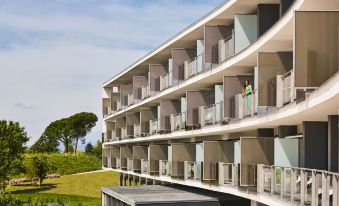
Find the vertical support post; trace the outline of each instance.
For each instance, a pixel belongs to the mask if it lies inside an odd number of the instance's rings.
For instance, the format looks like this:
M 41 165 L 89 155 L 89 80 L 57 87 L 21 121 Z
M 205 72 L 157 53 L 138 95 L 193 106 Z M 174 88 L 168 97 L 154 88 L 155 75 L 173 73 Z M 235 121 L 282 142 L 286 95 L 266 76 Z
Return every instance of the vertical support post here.
M 290 194 L 291 200 L 291 202 L 294 202 L 294 198 L 296 190 L 296 179 L 297 171 L 295 169 L 291 168 L 291 180 L 290 184 L 291 190 L 290 189 L 291 196 Z
M 329 206 L 329 175 L 327 173 L 323 172 L 322 173 L 322 187 L 321 185 L 322 191 L 322 201 L 321 205 L 324 206 Z
M 273 166 L 271 166 L 271 172 L 270 170 L 271 174 L 271 189 L 270 187 L 271 191 L 270 190 L 272 196 L 273 194 L 274 196 L 275 190 L 275 167 Z
M 232 164 L 232 186 L 235 186 L 235 182 L 238 181 L 234 178 L 239 177 L 235 174 L 237 174 L 237 170 L 236 165 L 238 164 Z
M 333 175 L 332 182 L 333 180 L 333 204 L 331 205 L 338 205 L 339 203 L 338 199 L 339 193 L 338 195 L 339 191 L 338 185 L 339 183 L 339 176 L 337 175 Z
M 219 182 L 218 180 L 219 184 L 219 185 L 223 185 L 224 183 L 224 174 L 225 170 L 224 172 L 224 166 L 223 162 L 219 162 L 219 174 L 218 172 L 219 176 Z
M 258 164 L 257 167 L 257 192 L 260 194 L 264 192 L 264 180 L 265 182 L 264 178 L 265 180 L 264 173 L 264 169 L 262 164 Z
M 304 205 L 305 201 L 305 198 L 306 188 L 307 190 L 306 186 L 307 176 L 306 178 L 305 170 L 301 169 L 303 170 L 300 170 L 301 182 L 301 190 L 300 188 L 301 192 L 300 205 Z
M 285 194 L 285 171 L 283 167 L 281 167 L 280 170 L 280 177 L 281 195 L 280 193 L 281 198 L 283 198 Z
M 318 206 L 318 184 L 316 171 L 312 171 L 312 198 L 311 205 L 314 206 Z

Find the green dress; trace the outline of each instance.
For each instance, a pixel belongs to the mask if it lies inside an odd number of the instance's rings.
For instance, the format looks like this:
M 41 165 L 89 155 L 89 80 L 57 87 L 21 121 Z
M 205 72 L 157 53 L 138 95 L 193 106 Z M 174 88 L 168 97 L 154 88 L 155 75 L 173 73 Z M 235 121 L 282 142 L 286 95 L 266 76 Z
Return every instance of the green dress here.
M 252 89 L 251 85 L 247 85 L 245 88 L 245 102 L 246 110 L 249 111 L 251 107 L 251 97 L 250 99 L 251 95 Z

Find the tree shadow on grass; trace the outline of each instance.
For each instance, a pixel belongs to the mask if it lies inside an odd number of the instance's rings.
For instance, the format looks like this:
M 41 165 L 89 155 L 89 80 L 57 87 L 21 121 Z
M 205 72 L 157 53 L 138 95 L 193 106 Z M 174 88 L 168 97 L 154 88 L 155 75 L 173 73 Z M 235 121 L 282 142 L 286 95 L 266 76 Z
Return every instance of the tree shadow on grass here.
M 23 189 L 21 190 L 11 191 L 11 194 L 30 194 L 34 193 L 41 192 L 53 189 L 54 187 L 55 189 L 57 184 L 47 183 L 46 184 L 42 184 L 42 186 L 40 187 L 36 187 Z M 21 185 L 16 185 L 19 186 Z

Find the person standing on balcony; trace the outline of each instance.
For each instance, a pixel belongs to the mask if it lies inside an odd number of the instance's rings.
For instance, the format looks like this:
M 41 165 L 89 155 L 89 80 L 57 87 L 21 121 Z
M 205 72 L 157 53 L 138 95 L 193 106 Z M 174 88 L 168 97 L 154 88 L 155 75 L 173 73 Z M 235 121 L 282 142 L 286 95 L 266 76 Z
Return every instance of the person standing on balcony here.
M 245 103 L 246 110 L 249 111 L 250 111 L 251 107 L 251 101 L 250 97 L 253 92 L 252 87 L 249 80 L 246 80 L 244 85 L 243 92 L 244 99 Z

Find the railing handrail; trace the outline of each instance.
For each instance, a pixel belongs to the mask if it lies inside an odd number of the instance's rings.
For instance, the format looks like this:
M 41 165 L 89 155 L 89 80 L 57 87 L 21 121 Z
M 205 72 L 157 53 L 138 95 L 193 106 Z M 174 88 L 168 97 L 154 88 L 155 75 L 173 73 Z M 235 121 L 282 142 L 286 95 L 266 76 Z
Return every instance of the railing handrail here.
M 204 54 L 204 52 L 202 52 L 202 53 L 186 61 L 188 62 L 186 63 L 190 63 L 198 59 L 198 57 L 205 55 Z
M 313 169 L 309 168 L 295 167 L 290 167 L 280 166 L 272 165 L 268 165 L 256 164 L 258 165 L 262 165 L 263 168 L 278 168 L 298 170 L 302 170 L 310 172 L 322 173 L 326 173 L 332 175 L 339 176 L 339 173 L 327 171 L 325 170 Z
M 291 70 L 287 72 L 281 76 L 282 80 L 283 80 L 289 76 L 291 76 L 291 75 L 293 71 L 293 69 L 291 69 Z

